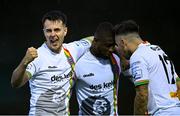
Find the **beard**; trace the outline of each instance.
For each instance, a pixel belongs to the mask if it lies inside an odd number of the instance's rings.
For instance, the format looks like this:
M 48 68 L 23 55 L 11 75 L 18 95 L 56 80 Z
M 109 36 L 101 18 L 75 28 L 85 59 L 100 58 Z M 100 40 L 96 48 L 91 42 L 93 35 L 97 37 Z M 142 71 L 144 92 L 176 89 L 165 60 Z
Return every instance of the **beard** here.
M 94 56 L 105 59 L 109 59 L 110 55 L 110 52 L 105 52 L 100 49 L 98 49 L 94 47 L 90 47 L 90 51 Z
M 124 51 L 124 55 L 127 60 L 129 60 L 132 54 L 130 51 L 126 51 L 125 53 Z
M 94 55 L 97 57 L 105 59 L 109 59 L 110 55 L 110 53 L 104 53 L 98 52 Z

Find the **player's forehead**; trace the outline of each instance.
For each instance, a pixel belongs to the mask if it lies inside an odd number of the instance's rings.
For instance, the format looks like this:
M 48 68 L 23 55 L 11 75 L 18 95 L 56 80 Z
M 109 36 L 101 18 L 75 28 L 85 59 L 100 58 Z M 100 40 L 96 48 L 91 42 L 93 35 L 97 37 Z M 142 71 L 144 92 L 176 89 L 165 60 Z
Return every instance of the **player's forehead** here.
M 57 28 L 64 27 L 64 25 L 62 21 L 60 20 L 47 20 L 49 19 L 45 20 L 44 24 L 44 28 Z
M 114 44 L 115 42 L 111 40 L 112 41 L 104 41 L 103 43 L 107 45 Z
M 98 42 L 102 44 L 113 44 L 114 43 L 114 39 L 112 38 L 104 38 L 102 39 L 97 39 L 97 43 Z

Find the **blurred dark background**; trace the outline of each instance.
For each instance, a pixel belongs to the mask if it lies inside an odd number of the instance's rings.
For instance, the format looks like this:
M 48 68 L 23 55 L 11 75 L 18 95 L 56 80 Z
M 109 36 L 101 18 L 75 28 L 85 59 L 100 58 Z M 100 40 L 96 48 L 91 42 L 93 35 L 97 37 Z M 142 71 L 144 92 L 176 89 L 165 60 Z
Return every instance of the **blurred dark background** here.
M 15 89 L 11 88 L 10 81 L 12 72 L 19 63 L 25 54 L 27 48 L 33 46 L 37 48 L 43 43 L 44 37 L 42 32 L 42 28 L 41 19 L 44 13 L 50 10 L 61 10 L 67 15 L 68 19 L 68 34 L 65 41 L 70 42 L 92 34 L 95 30 L 98 24 L 103 21 L 109 21 L 115 25 L 115 24 L 119 23 L 124 20 L 131 19 L 135 20 L 140 26 L 140 31 L 143 38 L 154 44 L 160 45 L 173 61 L 178 74 L 180 74 L 180 58 L 179 54 L 180 50 L 178 46 L 179 44 L 179 24 L 178 20 L 179 4 L 172 0 L 170 1 L 162 0 L 1 0 L 0 3 L 0 68 L 0 114 L 28 114 L 29 106 L 29 96 L 30 98 L 28 83 L 23 87 L 19 89 Z M 133 106 L 133 100 L 135 93 L 133 87 L 133 85 L 127 78 L 123 77 L 120 79 L 119 94 L 119 114 L 132 114 Z M 72 102 L 71 109 L 73 114 L 77 114 L 77 108 L 74 94 L 71 101 Z

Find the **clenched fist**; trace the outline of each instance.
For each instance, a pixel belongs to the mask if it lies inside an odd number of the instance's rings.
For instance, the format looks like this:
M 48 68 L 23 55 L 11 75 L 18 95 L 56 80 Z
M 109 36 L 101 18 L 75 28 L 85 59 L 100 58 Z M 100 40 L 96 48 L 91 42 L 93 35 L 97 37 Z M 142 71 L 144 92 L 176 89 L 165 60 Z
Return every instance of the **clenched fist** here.
M 27 49 L 25 57 L 23 58 L 24 64 L 25 66 L 29 64 L 31 62 L 37 57 L 38 57 L 37 50 L 36 48 L 32 47 L 31 47 Z

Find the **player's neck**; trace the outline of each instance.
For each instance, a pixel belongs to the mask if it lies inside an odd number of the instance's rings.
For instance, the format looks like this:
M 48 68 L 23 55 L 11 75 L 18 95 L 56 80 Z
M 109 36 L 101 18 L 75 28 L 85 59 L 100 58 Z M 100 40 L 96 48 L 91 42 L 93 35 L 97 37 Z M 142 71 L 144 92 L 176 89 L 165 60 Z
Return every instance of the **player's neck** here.
M 97 49 L 96 51 L 95 48 L 91 46 L 90 49 L 91 54 L 96 57 L 98 57 Z
M 142 42 L 143 44 L 143 40 L 139 39 L 135 39 L 137 40 L 133 41 L 132 45 L 129 46 L 131 46 L 130 50 L 132 53 L 135 52 L 135 51 Z
M 47 42 L 46 44 L 50 51 L 56 54 L 59 54 L 60 53 L 62 49 L 62 45 L 57 48 L 56 49 L 49 46 L 48 46 Z

